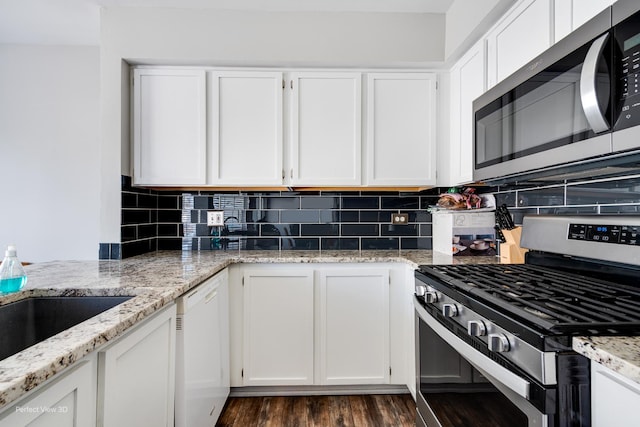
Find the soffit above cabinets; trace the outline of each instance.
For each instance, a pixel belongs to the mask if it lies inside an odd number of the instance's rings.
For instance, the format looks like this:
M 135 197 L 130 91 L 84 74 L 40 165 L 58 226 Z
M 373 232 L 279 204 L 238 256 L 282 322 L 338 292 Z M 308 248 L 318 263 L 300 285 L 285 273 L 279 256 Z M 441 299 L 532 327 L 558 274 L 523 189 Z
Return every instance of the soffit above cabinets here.
M 246 10 L 279 11 L 306 11 L 313 12 L 317 11 L 340 12 L 381 12 L 404 13 L 446 13 L 448 9 L 454 0 L 213 0 L 85 0 L 107 7 L 169 7 L 209 9 Z
M 238 10 L 242 11 L 305 12 L 364 12 L 387 13 L 422 13 L 445 14 L 454 1 L 477 1 L 475 0 L 55 0 L 22 0 L 13 2 L 7 1 L 0 3 L 0 43 L 15 44 L 74 45 L 96 46 L 100 44 L 100 8 L 129 7 Z

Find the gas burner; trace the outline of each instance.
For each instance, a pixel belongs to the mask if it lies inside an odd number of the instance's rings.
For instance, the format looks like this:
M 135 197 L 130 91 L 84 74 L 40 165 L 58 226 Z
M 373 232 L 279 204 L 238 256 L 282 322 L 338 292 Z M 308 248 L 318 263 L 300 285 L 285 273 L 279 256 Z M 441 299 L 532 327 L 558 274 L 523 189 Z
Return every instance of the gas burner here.
M 596 277 L 587 276 L 544 266 L 531 264 L 511 265 L 507 268 L 498 264 L 468 265 L 426 266 L 422 269 L 423 273 L 437 279 L 443 279 L 448 287 L 477 300 L 503 313 L 508 313 L 520 322 L 532 325 L 548 334 L 573 334 L 589 331 L 593 334 L 594 329 L 604 332 L 611 330 L 640 330 L 640 292 L 637 288 Z

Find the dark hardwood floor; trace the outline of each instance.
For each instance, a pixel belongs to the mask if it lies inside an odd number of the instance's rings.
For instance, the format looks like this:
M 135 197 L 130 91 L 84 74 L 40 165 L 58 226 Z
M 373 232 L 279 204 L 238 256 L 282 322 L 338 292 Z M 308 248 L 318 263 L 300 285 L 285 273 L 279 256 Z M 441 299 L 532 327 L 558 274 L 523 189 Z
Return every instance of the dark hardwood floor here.
M 313 427 L 390 427 L 415 426 L 415 403 L 409 393 L 399 395 L 360 395 L 338 396 L 254 397 L 230 397 L 216 426 L 221 427 Z

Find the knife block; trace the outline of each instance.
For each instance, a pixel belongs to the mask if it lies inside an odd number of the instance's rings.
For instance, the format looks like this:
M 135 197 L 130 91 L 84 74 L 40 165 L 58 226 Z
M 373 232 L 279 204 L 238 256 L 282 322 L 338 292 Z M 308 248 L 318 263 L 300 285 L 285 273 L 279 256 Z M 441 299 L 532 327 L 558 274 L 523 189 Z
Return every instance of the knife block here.
M 502 263 L 519 264 L 524 264 L 524 254 L 529 250 L 520 247 L 520 240 L 522 231 L 522 227 L 516 227 L 510 230 L 501 230 L 506 242 L 500 244 L 500 258 Z

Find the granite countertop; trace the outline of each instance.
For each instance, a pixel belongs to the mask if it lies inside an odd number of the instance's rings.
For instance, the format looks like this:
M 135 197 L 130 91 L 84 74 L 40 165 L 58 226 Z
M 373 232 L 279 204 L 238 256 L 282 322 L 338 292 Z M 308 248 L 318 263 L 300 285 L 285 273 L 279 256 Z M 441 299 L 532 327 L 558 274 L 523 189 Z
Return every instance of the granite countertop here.
M 605 366 L 614 371 L 636 382 L 640 383 L 640 337 L 635 336 L 629 337 L 618 337 L 577 337 L 573 339 L 573 349 L 577 352 L 584 355 L 590 359 Z
M 497 257 L 457 257 L 435 254 L 428 250 L 409 251 L 314 251 L 310 252 L 296 251 L 234 251 L 230 252 L 210 251 L 195 252 L 163 251 L 147 254 L 118 261 L 64 261 L 35 264 L 25 267 L 29 281 L 22 291 L 0 297 L 0 306 L 25 298 L 43 296 L 134 296 L 131 299 L 90 319 L 5 359 L 0 361 L 0 410 L 54 375 L 121 334 L 136 323 L 171 303 L 182 294 L 233 263 L 304 263 L 397 262 L 406 263 L 413 267 L 423 264 L 449 264 L 453 263 L 480 264 L 500 262 Z

